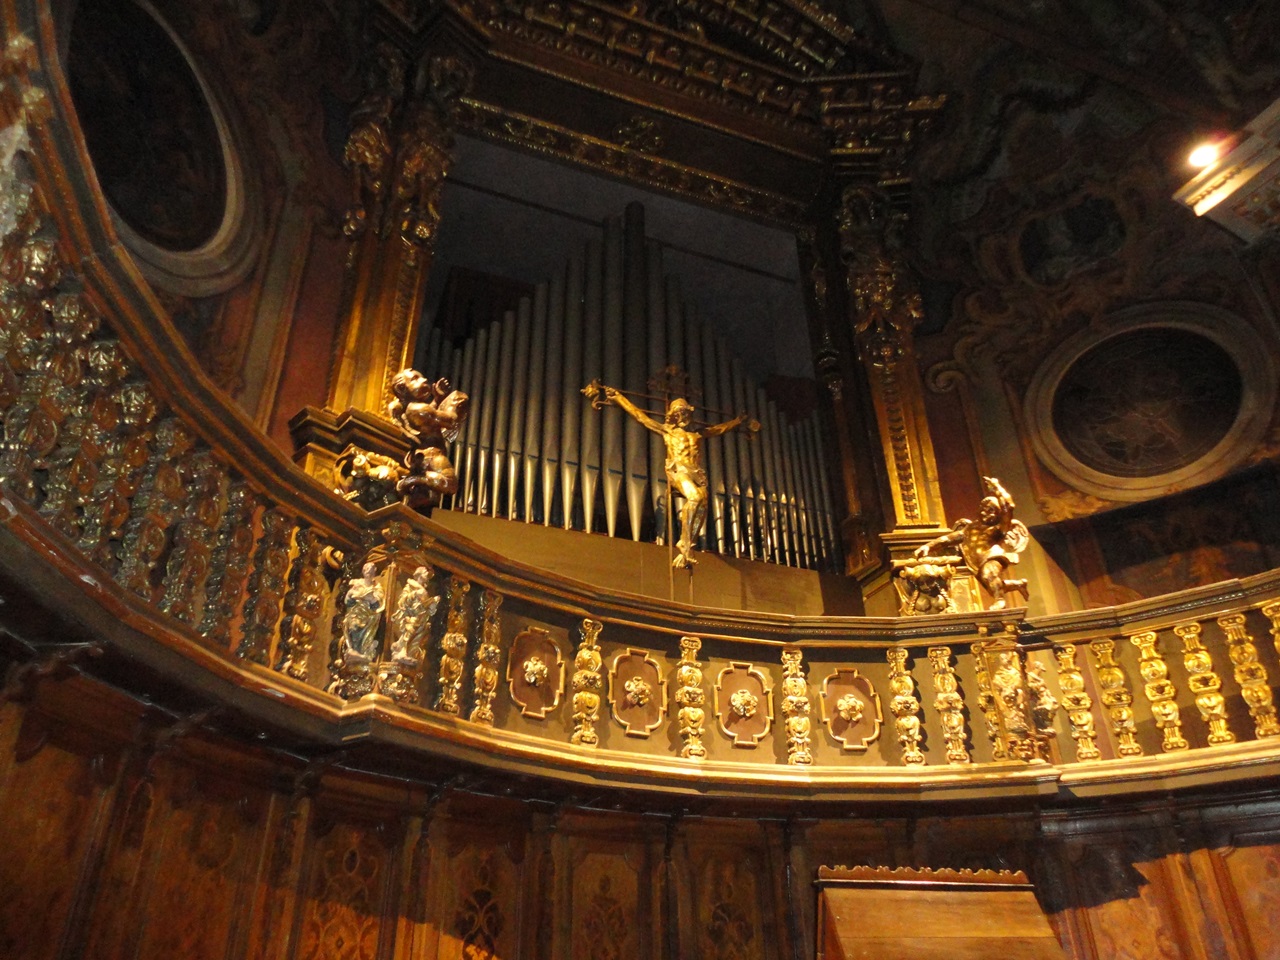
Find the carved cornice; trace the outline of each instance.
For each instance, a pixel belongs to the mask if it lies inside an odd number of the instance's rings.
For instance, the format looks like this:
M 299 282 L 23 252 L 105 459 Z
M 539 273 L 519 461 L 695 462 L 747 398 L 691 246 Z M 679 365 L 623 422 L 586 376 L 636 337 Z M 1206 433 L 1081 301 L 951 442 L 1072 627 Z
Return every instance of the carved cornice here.
M 862 865 L 851 867 L 841 865 L 832 867 L 820 866 L 818 870 L 818 885 L 847 883 L 902 884 L 918 885 L 923 884 L 1029 886 L 1030 882 L 1025 872 L 1005 870 L 901 867 L 897 868 L 878 867 Z

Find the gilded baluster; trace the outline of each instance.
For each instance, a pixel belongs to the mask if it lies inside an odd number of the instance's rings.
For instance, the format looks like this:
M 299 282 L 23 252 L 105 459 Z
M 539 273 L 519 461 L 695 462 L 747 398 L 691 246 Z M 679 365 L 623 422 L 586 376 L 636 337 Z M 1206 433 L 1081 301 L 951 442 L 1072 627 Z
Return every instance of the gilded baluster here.
M 1245 626 L 1245 616 L 1241 614 L 1230 614 L 1218 618 L 1217 622 L 1226 635 L 1230 644 L 1230 658 L 1234 666 L 1234 676 L 1241 689 L 1241 694 L 1247 705 L 1255 725 L 1256 737 L 1261 738 L 1280 735 L 1280 728 L 1265 668 L 1257 659 L 1257 650 Z
M 449 597 L 446 632 L 441 640 L 442 653 L 439 674 L 439 688 L 435 706 L 436 710 L 456 716 L 460 714 L 460 698 L 467 645 L 467 614 L 465 602 L 472 584 L 455 576 L 450 578 Z
M 974 657 L 979 706 L 983 713 L 987 735 L 992 747 L 992 759 L 997 762 L 1009 759 L 1001 726 L 999 711 L 996 702 L 985 654 L 986 641 L 974 642 L 971 649 Z M 986 637 L 987 631 L 985 625 L 979 627 L 981 634 Z
M 486 589 L 481 599 L 482 613 L 482 625 L 480 643 L 477 653 L 478 662 L 473 675 L 475 700 L 469 719 L 473 722 L 492 726 L 494 722 L 492 706 L 499 678 L 498 669 L 501 658 L 501 624 L 499 615 L 503 597 L 491 589 Z
M 309 663 L 319 619 L 323 613 L 327 584 L 323 573 L 325 544 L 316 531 L 308 527 L 299 527 L 295 536 L 296 555 L 289 574 L 288 589 L 284 601 L 284 619 L 281 625 L 281 638 L 276 654 L 276 669 L 304 682 L 308 680 Z
M 681 657 L 676 669 L 676 684 L 675 700 L 679 707 L 677 718 L 682 743 L 680 757 L 690 759 L 700 759 L 706 757 L 706 749 L 702 740 L 705 727 L 705 692 L 703 686 L 703 673 L 697 658 L 701 645 L 700 638 L 685 635 L 680 641 Z
M 1180 709 L 1175 701 L 1176 691 L 1168 676 L 1168 667 L 1157 648 L 1158 634 L 1152 630 L 1130 636 L 1130 642 L 1140 650 L 1140 672 L 1144 680 L 1144 692 L 1150 704 L 1155 721 L 1163 736 L 1162 748 L 1166 752 L 1188 749 L 1189 745 L 1181 731 Z
M 1201 642 L 1202 628 L 1196 621 L 1173 626 L 1173 631 L 1182 641 L 1184 650 L 1183 661 L 1189 676 L 1188 684 L 1195 697 L 1196 706 L 1209 728 L 1208 742 L 1212 745 L 1232 743 L 1236 739 L 1229 729 L 1226 710 L 1225 697 L 1220 693 L 1222 681 L 1213 668 L 1211 655 Z
M 231 619 L 243 593 L 254 542 L 253 523 L 259 504 L 257 497 L 242 481 L 231 484 L 226 508 L 220 523 L 210 563 L 210 573 L 206 584 L 204 609 L 198 632 L 220 647 L 229 644 Z
M 155 443 L 132 504 L 132 514 L 125 526 L 118 552 L 119 567 L 116 574 L 117 581 L 128 590 L 149 599 L 153 596 L 152 570 L 168 543 L 168 531 L 182 513 L 185 487 L 191 465 L 183 460 L 195 445 L 195 437 L 175 418 L 166 418 L 155 429 Z
M 1280 601 L 1274 601 L 1265 604 L 1260 608 L 1262 613 L 1267 616 L 1271 624 L 1270 632 L 1273 639 L 1273 644 L 1278 654 L 1280 654 Z
M 253 559 L 253 570 L 249 580 L 241 630 L 241 640 L 235 651 L 236 657 L 264 665 L 270 662 L 272 641 L 278 636 L 294 531 L 293 520 L 272 507 L 262 514 L 262 530 Z
M 925 757 L 919 746 L 921 739 L 920 703 L 916 697 L 914 681 L 906 669 L 907 651 L 898 647 L 885 652 L 890 666 L 890 690 L 893 695 L 889 706 L 894 715 L 897 734 L 904 762 L 908 764 L 925 764 Z
M 951 665 L 952 651 L 946 645 L 928 648 L 928 655 L 933 671 L 933 680 L 936 694 L 934 706 L 939 715 L 943 728 L 948 762 L 954 764 L 970 763 L 970 758 L 966 746 L 966 732 L 963 712 L 964 702 L 958 691 L 958 682 Z
M 1090 648 L 1098 665 L 1098 677 L 1102 701 L 1107 710 L 1112 730 L 1118 742 L 1118 753 L 1122 756 L 1133 756 L 1142 754 L 1142 749 L 1136 740 L 1136 725 L 1132 708 L 1133 697 L 1127 688 L 1125 674 L 1115 659 L 1115 641 L 1108 639 L 1092 641 Z
M 782 652 L 783 678 L 781 690 L 782 698 L 781 712 L 784 718 L 787 737 L 788 764 L 811 765 L 813 760 L 811 748 L 811 705 L 802 660 L 802 650 L 785 647 Z
M 994 669 L 988 664 L 996 707 L 999 714 L 1008 756 L 1030 762 L 1041 754 L 1034 724 L 1033 707 L 1019 649 L 1012 640 L 995 641 L 984 649 L 984 656 L 994 656 Z
M 174 533 L 173 547 L 167 563 L 160 604 L 163 611 L 187 624 L 196 624 L 197 604 L 211 572 L 214 545 L 219 524 L 227 507 L 227 488 L 229 477 L 226 469 L 210 451 L 203 451 L 191 461 L 186 491 L 186 502 Z
M 1102 756 L 1098 748 L 1095 721 L 1092 711 L 1092 699 L 1086 691 L 1085 680 L 1077 664 L 1075 646 L 1068 644 L 1054 650 L 1058 665 L 1058 675 L 1059 687 L 1062 693 L 1061 706 L 1067 712 L 1073 738 L 1076 743 L 1076 760 L 1081 761 L 1097 760 Z
M 573 692 L 573 717 L 575 728 L 571 736 L 571 743 L 588 746 L 596 745 L 599 738 L 594 725 L 599 720 L 600 694 L 603 685 L 600 673 L 602 659 L 597 640 L 602 628 L 602 623 L 589 619 L 583 619 L 581 627 L 581 641 L 575 657 L 575 670 L 572 678 Z

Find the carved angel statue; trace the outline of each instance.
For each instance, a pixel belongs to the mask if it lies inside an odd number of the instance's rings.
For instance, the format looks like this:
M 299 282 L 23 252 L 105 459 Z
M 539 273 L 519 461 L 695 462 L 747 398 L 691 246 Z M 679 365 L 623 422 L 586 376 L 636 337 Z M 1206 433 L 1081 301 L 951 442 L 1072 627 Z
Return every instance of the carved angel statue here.
M 342 623 L 342 641 L 346 661 L 369 663 L 376 658 L 378 650 L 377 633 L 385 607 L 384 589 L 375 564 L 371 562 L 364 564 L 361 577 L 352 580 L 345 596 L 345 608 Z
M 388 415 L 410 441 L 411 449 L 404 462 L 409 474 L 398 482 L 396 488 L 406 504 L 417 509 L 433 505 L 442 496 L 457 491 L 457 474 L 447 455 L 446 445 L 454 441 L 469 412 L 469 396 L 453 388 L 445 377 L 432 382 L 416 369 L 406 368 L 397 373 L 391 382 L 393 398 L 388 405 Z
M 721 435 L 741 426 L 752 436 L 760 430 L 760 424 L 742 413 L 728 421 L 705 426 L 700 429 L 691 429 L 694 407 L 686 399 L 678 397 L 669 402 L 664 421 L 659 422 L 637 407 L 618 389 L 594 381 L 582 390 L 597 410 L 612 402 L 647 429 L 663 437 L 666 451 L 665 468 L 670 490 L 685 498 L 680 514 L 681 532 L 677 547 L 678 552 L 672 565 L 677 568 L 688 568 L 697 562 L 692 549 L 701 534 L 706 519 L 708 480 L 702 465 L 702 439 Z
M 1027 581 L 1023 579 L 1005 579 L 1007 568 L 1018 561 L 1029 540 L 1029 532 L 1023 523 L 1013 518 L 1014 500 L 997 478 L 983 477 L 983 485 L 988 494 L 980 503 L 977 520 L 963 519 L 956 522 L 951 531 L 929 542 L 915 551 L 915 558 L 923 559 L 940 547 L 958 545 L 962 560 L 992 596 L 991 609 L 1003 609 L 1007 606 L 1006 591 L 1015 590 L 1027 595 Z
M 426 635 L 441 600 L 440 595 L 431 595 L 429 589 L 432 573 L 427 566 L 419 566 L 401 588 L 395 607 L 390 619 L 395 632 L 390 655 L 390 660 L 405 666 L 417 666 L 423 658 Z

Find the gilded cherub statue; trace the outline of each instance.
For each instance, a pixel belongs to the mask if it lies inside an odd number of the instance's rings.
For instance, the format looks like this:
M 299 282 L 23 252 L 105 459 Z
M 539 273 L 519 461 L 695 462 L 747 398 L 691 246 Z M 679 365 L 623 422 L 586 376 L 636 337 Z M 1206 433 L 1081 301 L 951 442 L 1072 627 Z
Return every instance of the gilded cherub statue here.
M 647 429 L 663 437 L 666 451 L 665 468 L 670 491 L 684 497 L 685 501 L 680 514 L 681 532 L 672 566 L 685 569 L 696 563 L 693 548 L 704 526 L 707 512 L 708 483 L 701 456 L 703 439 L 721 435 L 741 426 L 752 436 L 760 430 L 760 424 L 742 413 L 728 421 L 705 426 L 700 429 L 691 429 L 694 406 L 682 397 L 673 398 L 668 405 L 664 420 L 659 422 L 637 407 L 619 390 L 594 380 L 581 391 L 597 410 L 610 403 L 614 403 Z
M 406 368 L 397 373 L 391 382 L 393 398 L 388 405 L 388 415 L 400 428 L 412 446 L 404 461 L 407 473 L 395 486 L 406 504 L 417 509 L 434 505 L 444 495 L 457 491 L 457 474 L 447 455 L 446 445 L 454 441 L 469 411 L 469 396 L 453 388 L 445 377 L 432 382 L 416 369 Z
M 990 609 L 1003 609 L 1007 606 L 1006 593 L 1015 589 L 1027 597 L 1027 581 L 1023 579 L 1006 579 L 1005 575 L 1009 566 L 1018 562 L 1029 541 L 1029 532 L 1023 523 L 1013 518 L 1014 500 L 997 478 L 983 477 L 983 486 L 988 495 L 980 502 L 977 520 L 961 519 L 955 523 L 952 530 L 917 549 L 914 555 L 917 561 L 926 559 L 938 547 L 957 545 L 964 563 L 991 595 L 993 599 Z

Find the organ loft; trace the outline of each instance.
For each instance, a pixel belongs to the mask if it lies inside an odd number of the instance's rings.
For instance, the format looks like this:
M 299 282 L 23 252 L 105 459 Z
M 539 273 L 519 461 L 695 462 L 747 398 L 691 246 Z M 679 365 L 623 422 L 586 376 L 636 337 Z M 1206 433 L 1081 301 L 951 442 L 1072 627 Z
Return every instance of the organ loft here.
M 1280 909 L 1280 471 L 1280 21 L 1271 0 L 1024 4 L 998 0 L 348 0 L 0 0 L 0 956 L 25 959 L 136 957 L 551 960 L 1009 957 L 1146 960 L 1271 957 Z

